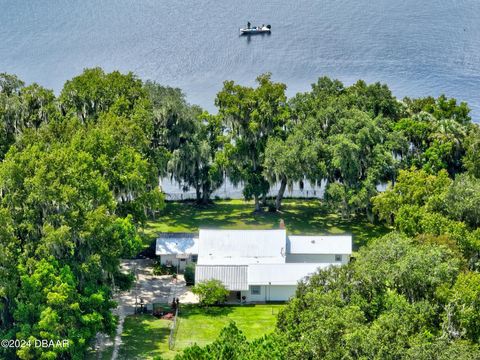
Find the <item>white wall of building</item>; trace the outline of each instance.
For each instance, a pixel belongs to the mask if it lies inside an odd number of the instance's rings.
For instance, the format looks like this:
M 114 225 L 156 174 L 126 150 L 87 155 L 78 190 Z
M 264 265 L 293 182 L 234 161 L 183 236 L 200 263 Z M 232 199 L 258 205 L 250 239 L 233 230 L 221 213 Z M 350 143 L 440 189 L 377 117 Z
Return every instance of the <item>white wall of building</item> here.
M 252 285 L 248 291 L 242 291 L 241 295 L 246 297 L 246 302 L 257 302 L 280 301 L 286 301 L 290 299 L 295 293 L 297 286 L 295 285 L 260 285 L 260 294 L 252 294 Z
M 284 301 L 289 299 L 295 295 L 296 290 L 297 286 L 295 285 L 274 285 L 270 286 L 266 286 L 267 295 L 268 301 Z
M 260 294 L 257 295 L 253 294 L 252 293 L 252 286 L 249 287 L 251 288 L 247 291 L 242 291 L 242 297 L 245 296 L 247 302 L 263 302 L 267 301 L 265 295 L 266 294 L 265 287 L 264 285 L 261 285 L 257 287 L 261 288 L 260 289 Z
M 341 256 L 341 261 L 337 261 L 335 254 L 288 254 L 287 252 L 286 259 L 286 263 L 333 263 L 344 264 L 348 263 L 349 259 L 349 255 L 345 254 L 336 254 L 340 256 Z
M 178 271 L 182 272 L 184 271 L 187 264 L 192 262 L 191 256 L 190 256 L 186 259 L 178 259 L 177 260 L 176 255 L 171 254 L 173 255 L 160 255 L 160 262 L 161 264 L 166 266 L 170 265 L 176 269 L 178 265 Z

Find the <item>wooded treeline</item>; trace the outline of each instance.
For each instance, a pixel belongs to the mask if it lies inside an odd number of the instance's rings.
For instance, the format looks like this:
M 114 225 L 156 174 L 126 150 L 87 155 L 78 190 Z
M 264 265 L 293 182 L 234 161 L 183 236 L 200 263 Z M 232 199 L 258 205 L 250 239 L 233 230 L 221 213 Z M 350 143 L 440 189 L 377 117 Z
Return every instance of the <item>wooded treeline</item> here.
M 164 209 L 164 197 L 157 185 L 159 177 L 170 176 L 182 184 L 196 189 L 198 203 L 207 203 L 225 177 L 244 185 L 245 198 L 254 199 L 256 212 L 269 204 L 266 195 L 273 182 L 282 184 L 271 208 L 280 210 L 284 190 L 296 181 L 327 182 L 325 201 L 346 218 L 360 213 L 394 225 L 400 233 L 374 243 L 360 253 L 357 263 L 321 274 L 300 288 L 296 298 L 280 317 L 278 328 L 284 337 L 278 341 L 269 337 L 258 347 L 278 350 L 279 356 L 307 358 L 329 357 L 327 349 L 331 347 L 353 358 L 371 358 L 367 342 L 400 324 L 407 323 L 403 317 L 424 306 L 430 317 L 415 320 L 395 349 L 430 343 L 428 352 L 455 342 L 457 351 L 473 351 L 478 341 L 478 300 L 479 225 L 480 129 L 471 121 L 467 105 L 445 97 L 396 100 L 386 85 L 359 82 L 347 87 L 335 80 L 320 78 L 310 91 L 287 99 L 285 85 L 273 82 L 268 74 L 259 77 L 257 87 L 246 87 L 227 80 L 214 101 L 219 113 L 211 114 L 187 103 L 180 90 L 141 80 L 132 74 L 106 73 L 96 67 L 67 82 L 58 96 L 37 84 L 27 85 L 13 75 L 0 74 L 0 338 L 5 339 L 70 339 L 70 347 L 44 349 L 31 347 L 0 349 L 2 359 L 82 359 L 98 332 L 112 332 L 117 324 L 110 310 L 116 306 L 111 300 L 113 289 L 127 287 L 131 279 L 119 272 L 119 258 L 134 256 L 142 245 L 137 228 Z M 399 322 L 391 325 L 376 322 L 387 311 L 398 311 Z M 396 252 L 389 258 L 375 257 L 378 245 Z M 379 195 L 377 185 L 391 183 L 389 190 Z M 413 289 L 422 289 L 420 295 L 411 297 Z M 401 269 L 407 278 L 395 277 Z M 320 320 L 331 325 L 320 327 Z
M 358 251 L 348 265 L 321 270 L 300 283 L 294 296 L 279 314 L 276 328 L 273 333 L 249 342 L 233 322 L 227 326 L 213 343 L 203 347 L 194 344 L 175 358 L 181 360 L 223 359 L 236 360 L 261 359 L 306 359 L 451 360 L 480 360 L 480 182 L 475 164 L 479 158 L 472 153 L 465 161 L 469 170 L 451 179 L 446 169 L 433 174 L 423 169 L 400 170 L 395 183 L 384 192 L 372 198 L 373 211 L 381 219 L 394 225 L 396 230 L 383 237 L 372 240 Z
M 318 272 L 298 287 L 296 295 L 280 313 L 275 332 L 249 342 L 233 322 L 227 326 L 213 343 L 203 347 L 196 345 L 188 347 L 176 360 L 190 360 L 307 359 L 338 360 L 342 359 L 423 360 L 471 360 L 480 358 L 480 273 L 468 269 L 466 262 L 455 248 L 442 242 L 446 237 L 428 235 L 412 238 L 399 233 L 393 233 L 375 240 L 360 250 L 355 261 L 341 267 L 334 267 Z

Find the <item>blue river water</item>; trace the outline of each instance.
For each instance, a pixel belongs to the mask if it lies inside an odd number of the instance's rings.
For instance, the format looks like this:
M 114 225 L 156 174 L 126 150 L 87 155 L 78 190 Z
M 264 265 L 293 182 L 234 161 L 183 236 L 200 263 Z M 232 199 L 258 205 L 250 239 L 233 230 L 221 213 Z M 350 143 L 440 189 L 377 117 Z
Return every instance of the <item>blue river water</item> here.
M 287 83 L 289 95 L 307 90 L 318 77 L 325 75 L 337 78 L 348 84 L 360 79 L 387 83 L 398 98 L 445 94 L 468 102 L 475 120 L 480 121 L 480 1 L 476 0 L 281 0 L 222 0 L 179 0 L 175 1 L 155 0 L 0 0 L 0 72 L 15 73 L 28 82 L 37 82 L 58 92 L 66 80 L 81 72 L 84 67 L 100 66 L 107 70 L 133 71 L 143 78 L 182 88 L 190 101 L 214 112 L 214 99 L 224 80 L 231 79 L 252 86 L 257 75 L 271 71 L 273 79 Z M 272 24 L 272 34 L 241 38 L 238 31 L 248 20 L 253 24 Z

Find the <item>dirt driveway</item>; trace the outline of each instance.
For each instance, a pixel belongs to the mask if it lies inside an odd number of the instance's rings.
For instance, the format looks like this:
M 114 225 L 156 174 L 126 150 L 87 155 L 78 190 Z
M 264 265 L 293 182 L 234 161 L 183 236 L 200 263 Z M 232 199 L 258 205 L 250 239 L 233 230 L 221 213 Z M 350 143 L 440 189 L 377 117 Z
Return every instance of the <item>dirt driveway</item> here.
M 133 271 L 136 276 L 136 280 L 134 285 L 131 290 L 119 293 L 115 295 L 114 300 L 118 302 L 118 307 L 113 311 L 119 317 L 119 321 L 113 346 L 114 346 L 112 360 L 117 358 L 119 349 L 121 344 L 121 335 L 123 331 L 123 325 L 125 317 L 135 313 L 135 303 L 139 304 L 142 299 L 147 308 L 151 310 L 153 303 L 171 303 L 174 298 L 179 298 L 181 303 L 193 303 L 198 302 L 197 298 L 186 286 L 185 280 L 181 274 L 175 280 L 171 275 L 159 276 L 153 275 L 153 260 L 149 259 L 122 260 L 121 267 L 122 271 L 127 272 Z M 101 344 L 105 347 L 109 344 Z

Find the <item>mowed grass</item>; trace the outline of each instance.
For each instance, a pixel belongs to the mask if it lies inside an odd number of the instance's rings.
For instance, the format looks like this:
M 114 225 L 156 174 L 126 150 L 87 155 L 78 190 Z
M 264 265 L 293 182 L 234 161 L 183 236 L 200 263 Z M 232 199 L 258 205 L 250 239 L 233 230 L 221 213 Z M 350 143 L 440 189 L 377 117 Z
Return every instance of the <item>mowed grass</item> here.
M 337 214 L 328 211 L 320 200 L 312 199 L 299 200 L 295 199 L 286 199 L 283 203 L 283 209 L 277 213 L 266 212 L 260 213 L 253 213 L 253 201 L 233 200 L 219 200 L 208 206 L 200 207 L 188 202 L 168 202 L 162 214 L 157 220 L 148 222 L 145 228 L 145 246 L 149 245 L 159 232 L 198 232 L 198 228 L 251 229 L 267 229 L 278 228 L 280 219 L 284 219 L 288 234 L 303 234 L 307 235 L 322 234 L 349 234 L 353 235 L 354 248 L 364 245 L 371 239 L 384 235 L 392 229 L 380 224 L 372 224 L 364 217 L 357 217 L 350 219 L 343 219 Z
M 175 350 L 180 350 L 192 345 L 195 343 L 201 346 L 205 345 L 214 341 L 220 333 L 223 328 L 231 321 L 235 322 L 237 326 L 244 334 L 248 340 L 252 340 L 262 336 L 273 331 L 275 327 L 278 313 L 284 305 L 280 304 L 263 304 L 258 305 L 228 306 L 206 310 L 202 308 L 194 306 L 185 306 L 181 308 L 175 344 Z
M 172 357 L 176 354 L 168 350 L 168 340 L 170 329 L 170 324 L 173 322 L 169 320 L 158 319 L 151 315 L 132 315 L 126 317 L 123 327 L 122 340 L 118 355 L 118 359 L 126 360 L 135 359 L 152 359 L 156 356 L 162 356 L 166 353 L 171 353 Z
M 221 331 L 230 321 L 234 321 L 244 333 L 248 340 L 252 340 L 273 331 L 275 327 L 278 313 L 284 305 L 277 304 L 257 305 L 229 306 L 207 309 L 191 305 L 185 305 L 181 307 L 175 341 L 175 348 L 169 351 L 168 342 L 171 321 L 159 319 L 150 315 L 132 315 L 126 317 L 122 337 L 122 344 L 119 350 L 118 359 L 124 360 L 131 359 L 152 359 L 156 356 L 166 359 L 172 359 L 185 348 L 195 343 L 202 346 L 212 342 L 217 338 Z

